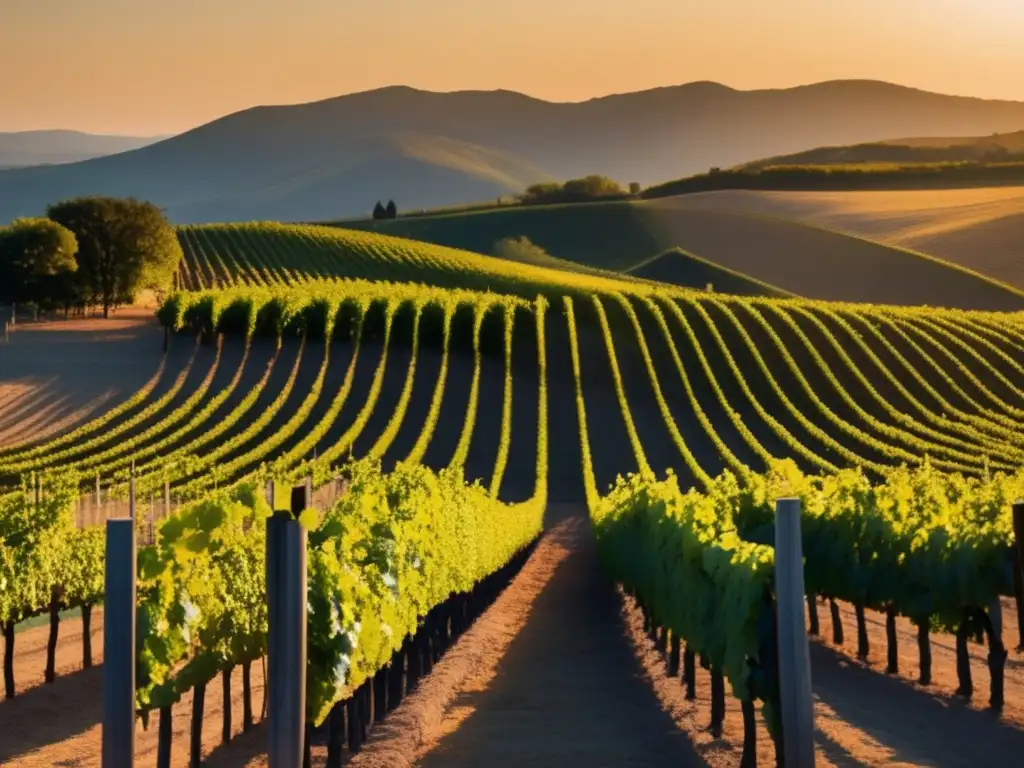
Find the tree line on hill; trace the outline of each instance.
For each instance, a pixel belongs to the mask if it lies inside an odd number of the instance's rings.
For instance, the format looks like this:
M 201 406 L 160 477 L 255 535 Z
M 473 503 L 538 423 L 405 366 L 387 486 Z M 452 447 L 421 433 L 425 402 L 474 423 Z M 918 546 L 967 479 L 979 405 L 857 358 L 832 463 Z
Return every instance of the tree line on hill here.
M 141 290 L 165 291 L 170 288 L 183 254 L 174 229 L 160 208 L 151 203 L 130 198 L 82 197 L 58 202 L 47 207 L 45 217 L 18 219 L 0 230 L 0 303 L 33 305 L 44 311 L 81 311 L 90 306 L 101 306 L 106 318 L 111 308 L 132 303 Z
M 731 189 L 758 189 L 812 191 L 841 190 L 955 188 L 974 186 L 1000 186 L 1024 184 L 1024 162 L 991 163 L 983 162 L 951 162 L 947 163 L 879 164 L 783 165 L 750 168 L 744 167 L 725 169 L 713 168 L 708 172 L 650 187 L 639 195 L 645 199 L 708 191 Z
M 617 182 L 607 177 L 595 174 L 562 182 L 542 182 L 529 186 L 523 194 L 517 198 L 521 205 L 533 205 L 582 202 L 604 200 L 619 200 L 634 197 L 640 193 L 640 184 L 633 181 L 626 190 Z
M 448 212 L 491 209 L 503 207 L 622 200 L 637 198 L 641 195 L 641 184 L 632 181 L 625 189 L 617 182 L 607 177 L 596 174 L 574 179 L 563 182 L 542 182 L 531 185 L 521 194 L 507 197 L 499 197 L 496 202 L 477 203 L 440 209 L 426 209 L 403 212 L 403 217 L 411 218 L 436 214 L 441 210 Z M 378 200 L 371 215 L 375 221 L 397 218 L 397 210 L 392 200 L 385 208 Z
M 1018 148 L 1024 136 L 1014 134 L 1007 138 L 1014 143 L 1010 147 L 1000 143 L 1001 137 L 997 135 L 967 143 L 944 146 L 925 146 L 875 142 L 833 147 L 821 147 L 782 156 L 773 157 L 742 164 L 739 168 L 749 170 L 777 166 L 814 166 L 848 164 L 895 164 L 902 165 L 967 163 L 971 162 L 990 163 L 1024 162 L 1024 148 Z

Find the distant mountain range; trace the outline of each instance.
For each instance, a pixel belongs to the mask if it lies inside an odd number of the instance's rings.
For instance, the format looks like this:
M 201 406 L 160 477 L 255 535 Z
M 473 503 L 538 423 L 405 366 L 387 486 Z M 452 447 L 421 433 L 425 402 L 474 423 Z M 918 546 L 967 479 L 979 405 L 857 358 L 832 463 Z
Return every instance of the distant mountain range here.
M 377 200 L 394 199 L 401 210 L 461 204 L 516 193 L 531 182 L 601 173 L 626 183 L 652 184 L 693 173 L 814 147 L 878 141 L 897 136 L 968 136 L 1020 130 L 1024 125 L 1024 103 L 946 96 L 876 81 L 834 81 L 789 89 L 740 91 L 710 81 L 609 96 L 576 103 L 551 103 L 508 91 L 434 93 L 396 86 L 295 106 L 259 107 L 235 113 L 170 139 L 127 152 L 68 165 L 0 171 L 0 223 L 15 216 L 39 214 L 48 202 L 79 194 L 133 195 L 154 201 L 178 223 L 256 219 L 311 220 L 367 214 Z
M 132 150 L 157 142 L 166 137 L 138 137 L 90 134 L 71 130 L 40 130 L 18 132 L 0 133 L 0 168 L 12 168 L 28 166 L 69 163 Z

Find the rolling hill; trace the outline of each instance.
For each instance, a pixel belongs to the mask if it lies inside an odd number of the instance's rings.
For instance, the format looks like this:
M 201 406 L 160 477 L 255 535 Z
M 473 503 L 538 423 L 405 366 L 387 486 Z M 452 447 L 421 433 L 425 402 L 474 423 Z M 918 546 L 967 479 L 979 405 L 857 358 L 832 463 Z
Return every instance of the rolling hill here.
M 699 257 L 680 248 L 672 248 L 625 271 L 626 275 L 664 283 L 696 288 L 711 288 L 714 292 L 742 296 L 786 297 L 792 294 L 744 274 Z
M 628 272 L 660 252 L 677 247 L 725 268 L 799 296 L 836 301 L 939 306 L 967 309 L 1024 310 L 1024 293 L 986 277 L 922 255 L 859 238 L 779 218 L 698 204 L 703 194 L 638 202 L 634 201 L 498 209 L 380 221 L 347 222 L 342 226 L 376 231 L 479 252 L 489 252 L 501 238 L 525 236 L 552 255 L 602 269 Z M 660 280 L 672 279 L 663 272 Z
M 257 219 L 304 220 L 365 214 L 378 197 L 394 198 L 401 211 L 491 199 L 537 180 L 601 173 L 622 181 L 649 184 L 696 172 L 821 145 L 884 140 L 897 135 L 965 135 L 1017 130 L 1024 124 L 1024 103 L 945 96 L 875 81 L 836 81 L 788 89 L 740 91 L 709 81 L 603 97 L 577 103 L 551 103 L 509 91 L 434 93 L 403 87 L 390 87 L 302 105 L 259 107 L 232 114 L 176 137 L 131 152 L 58 167 L 0 171 L 0 223 L 16 216 L 38 214 L 48 202 L 76 194 L 132 195 L 155 201 L 178 223 Z
M 1023 290 L 1024 282 L 1024 187 L 992 187 L 988 188 L 940 190 L 887 190 L 818 192 L 733 190 L 703 193 L 677 198 L 676 204 L 699 208 L 770 215 L 858 235 L 891 245 L 923 252 L 973 270 Z
M 70 163 L 132 150 L 157 142 L 161 137 L 138 137 L 90 134 L 72 130 L 42 130 L 0 133 L 0 169 L 39 165 Z
M 56 438 L 0 446 L 0 518 L 20 535 L 6 551 L 7 627 L 40 616 L 52 623 L 18 634 L 18 657 L 5 674 L 12 737 L 0 741 L 0 761 L 12 765 L 55 765 L 101 753 L 100 703 L 94 692 L 118 662 L 131 671 L 135 647 L 167 649 L 163 664 L 140 652 L 139 690 L 149 693 L 156 674 L 175 700 L 143 699 L 165 725 L 140 731 L 140 752 L 189 749 L 230 765 L 264 760 L 254 740 L 222 725 L 234 711 L 245 719 L 263 685 L 261 658 L 273 619 L 265 619 L 264 483 L 315 485 L 327 498 L 302 515 L 311 532 L 309 598 L 310 696 L 347 717 L 328 718 L 328 745 L 309 739 L 311 759 L 341 756 L 344 720 L 349 750 L 361 749 L 366 711 L 373 714 L 372 750 L 403 713 L 389 706 L 415 682 L 424 693 L 437 652 L 464 632 L 484 598 L 499 591 L 487 577 L 540 534 L 534 553 L 561 549 L 560 559 L 528 560 L 523 572 L 536 589 L 515 606 L 532 623 L 523 631 L 497 613 L 482 621 L 531 649 L 503 655 L 500 677 L 529 683 L 513 692 L 534 734 L 538 718 L 570 723 L 565 740 L 607 732 L 590 764 L 618 750 L 616 764 L 676 765 L 690 761 L 682 738 L 651 761 L 651 740 L 677 728 L 653 702 L 642 712 L 638 650 L 654 660 L 643 674 L 679 686 L 679 670 L 665 676 L 667 651 L 648 641 L 668 621 L 690 685 L 727 703 L 732 720 L 711 748 L 738 765 L 743 737 L 762 765 L 781 760 L 752 700 L 755 664 L 773 664 L 758 642 L 772 622 L 772 552 L 761 537 L 774 523 L 772 500 L 780 491 L 806 498 L 806 566 L 812 633 L 811 658 L 816 709 L 837 764 L 973 765 L 981 743 L 993 765 L 1011 765 L 1024 744 L 1023 688 L 1016 662 L 985 656 L 1018 639 L 1011 573 L 1012 512 L 1023 452 L 1020 318 L 1006 315 L 735 297 L 610 281 L 372 234 L 298 225 L 248 224 L 181 228 L 192 266 L 241 281 L 229 290 L 174 294 L 159 313 L 169 332 L 161 369 L 129 399 Z M 92 657 L 88 619 L 102 602 L 107 628 L 118 607 L 104 589 L 102 527 L 77 528 L 123 507 L 129 484 L 135 492 L 143 586 L 164 561 L 157 588 L 139 591 L 142 640 L 123 657 Z M 41 356 L 74 388 L 111 375 L 18 330 L 10 348 L 19 371 Z M 462 726 L 461 736 L 477 743 L 509 724 L 508 688 L 481 690 L 476 666 L 467 673 L 485 702 Z M 626 602 L 635 643 L 621 634 L 622 612 L 613 587 L 643 569 L 656 596 L 647 621 Z M 569 538 L 560 507 L 585 508 L 598 528 L 597 547 Z M 971 616 L 997 622 L 982 645 L 952 636 L 942 618 Z M 321 659 L 356 649 L 346 678 L 322 675 Z M 964 678 L 962 648 L 979 686 L 970 705 L 953 687 Z M 1006 700 L 1000 716 L 980 713 L 988 681 Z M 80 606 L 82 626 L 60 619 L 57 594 Z M 44 685 L 43 647 L 64 658 Z M 44 480 L 38 500 L 17 480 L 28 472 Z M 707 744 L 705 718 L 687 715 L 689 732 Z M 820 589 L 834 607 L 817 627 Z M 533 301 L 494 293 L 494 287 L 534 293 Z M 171 567 L 174 551 L 188 551 L 188 568 Z M 120 356 L 125 365 L 144 361 L 131 345 Z M 62 727 L 33 729 L 43 711 Z M 589 521 L 581 514 L 567 523 L 585 535 Z M 352 480 L 339 500 L 338 470 Z M 387 482 L 370 465 L 397 471 Z M 709 647 L 709 671 L 695 663 Z M 361 273 L 364 280 L 321 279 Z M 556 676 L 564 696 L 549 695 Z M 171 524 L 160 520 L 180 502 Z

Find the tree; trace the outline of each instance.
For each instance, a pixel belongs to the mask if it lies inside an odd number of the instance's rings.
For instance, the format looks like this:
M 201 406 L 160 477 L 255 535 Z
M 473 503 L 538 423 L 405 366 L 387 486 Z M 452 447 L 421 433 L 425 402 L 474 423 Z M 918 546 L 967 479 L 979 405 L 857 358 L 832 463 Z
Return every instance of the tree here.
M 11 302 L 31 302 L 40 305 L 67 305 L 72 301 L 73 282 L 69 278 L 77 268 L 75 256 L 78 246 L 75 235 L 59 223 L 46 219 L 16 219 L 10 226 L 0 229 L 0 300 Z
M 374 219 L 383 219 L 387 217 L 386 212 L 380 201 L 378 200 L 373 210 L 372 217 Z
M 169 289 L 183 254 L 174 229 L 156 205 L 131 198 L 82 197 L 56 203 L 47 207 L 47 215 L 73 232 L 78 240 L 78 281 L 86 299 L 102 304 L 105 318 L 112 306 L 132 302 L 139 291 L 145 289 L 164 291 Z
M 548 204 L 581 202 L 618 197 L 625 197 L 626 193 L 618 183 L 611 179 L 600 175 L 590 175 L 582 178 L 568 180 L 562 184 L 555 182 L 543 182 L 531 185 L 520 197 L 521 204 Z
M 562 184 L 555 182 L 541 182 L 530 185 L 520 197 L 521 201 L 526 204 L 541 203 L 559 201 L 563 193 L 563 189 Z
M 630 195 L 637 195 L 641 192 L 641 187 L 640 183 L 636 182 L 629 182 L 629 191 Z
M 386 218 L 393 219 L 397 218 L 397 209 L 395 204 L 393 200 L 389 200 L 385 210 L 386 210 Z

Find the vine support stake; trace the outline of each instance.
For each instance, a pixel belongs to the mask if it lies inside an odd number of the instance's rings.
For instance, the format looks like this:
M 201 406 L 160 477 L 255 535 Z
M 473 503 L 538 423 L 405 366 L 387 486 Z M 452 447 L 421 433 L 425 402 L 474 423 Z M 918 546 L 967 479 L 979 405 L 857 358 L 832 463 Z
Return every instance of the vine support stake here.
M 800 518 L 802 505 L 797 498 L 783 498 L 776 501 L 775 532 L 775 583 L 778 623 L 778 650 L 781 720 L 782 720 L 784 764 L 788 768 L 810 768 L 815 765 L 814 738 L 814 722 L 809 653 L 804 611 L 805 599 Z
M 307 490 L 304 485 L 292 490 L 290 510 L 276 510 L 267 522 L 268 672 L 267 680 L 268 712 L 268 760 L 270 768 L 294 768 L 302 764 L 305 728 L 307 618 L 306 531 L 295 517 L 308 506 Z M 272 486 L 268 483 L 268 494 L 273 498 Z
M 1019 647 L 1024 647 L 1024 500 L 1017 500 L 1013 505 L 1013 524 L 1015 541 L 1014 554 L 1014 571 L 1015 597 L 1018 617 Z
M 135 699 L 136 579 L 136 545 L 134 511 L 134 488 L 132 488 L 129 517 L 106 520 L 105 603 L 104 632 L 104 671 L 102 687 L 102 768 L 130 768 L 134 765 Z

